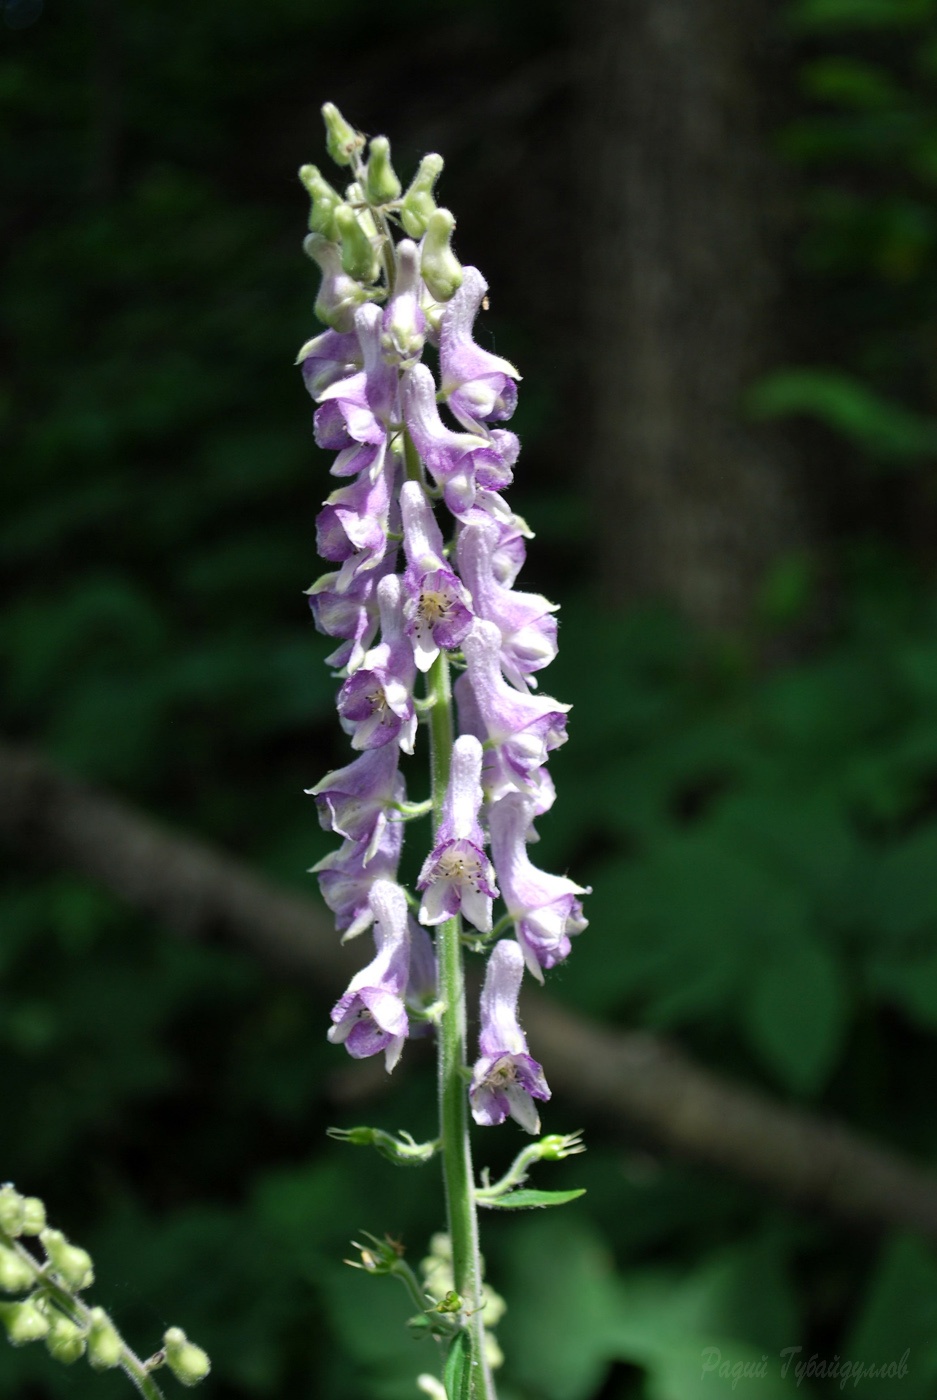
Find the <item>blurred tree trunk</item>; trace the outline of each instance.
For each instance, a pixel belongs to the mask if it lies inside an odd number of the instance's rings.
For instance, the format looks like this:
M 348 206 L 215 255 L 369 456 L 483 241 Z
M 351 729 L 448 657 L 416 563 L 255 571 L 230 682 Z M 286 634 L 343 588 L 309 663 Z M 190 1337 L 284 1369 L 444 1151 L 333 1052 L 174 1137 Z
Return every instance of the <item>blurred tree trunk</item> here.
M 704 625 L 735 627 L 749 614 L 752 595 L 772 559 L 809 544 L 809 514 L 791 452 L 775 430 L 745 424 L 738 407 L 744 391 L 764 369 L 785 359 L 776 328 L 779 171 L 766 148 L 770 6 L 757 0 L 594 0 L 584 75 L 582 154 L 586 176 L 586 339 L 591 369 L 591 438 L 588 456 L 602 539 L 602 583 L 613 602 L 639 596 L 666 597 Z

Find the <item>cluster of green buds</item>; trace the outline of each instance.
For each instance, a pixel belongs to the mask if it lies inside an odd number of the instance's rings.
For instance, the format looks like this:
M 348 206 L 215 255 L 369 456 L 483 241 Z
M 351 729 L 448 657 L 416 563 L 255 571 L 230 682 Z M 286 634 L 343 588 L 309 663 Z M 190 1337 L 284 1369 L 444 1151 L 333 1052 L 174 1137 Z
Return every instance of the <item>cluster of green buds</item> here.
M 52 1358 L 68 1366 L 84 1355 L 94 1370 L 122 1369 L 146 1400 L 161 1400 L 161 1393 L 151 1376 L 164 1366 L 184 1385 L 192 1386 L 209 1374 L 210 1363 L 205 1351 L 191 1343 L 179 1327 L 166 1330 L 161 1349 L 143 1361 L 128 1347 L 104 1308 L 89 1306 L 80 1295 L 94 1283 L 93 1261 L 86 1250 L 70 1242 L 62 1232 L 47 1226 L 45 1204 L 38 1198 L 21 1195 L 10 1183 L 0 1187 L 0 1292 L 16 1296 L 0 1302 L 0 1318 L 11 1344 L 18 1346 L 42 1340 Z M 24 1241 L 37 1241 L 44 1257 L 40 1259 Z
M 388 220 L 401 226 L 409 237 L 420 242 L 418 267 L 407 270 L 416 286 L 418 275 L 432 300 L 421 308 L 431 327 L 437 327 L 445 306 L 462 283 L 463 271 L 450 246 L 456 220 L 448 209 L 436 206 L 433 190 L 444 164 L 439 154 L 426 154 L 406 192 L 393 169 L 388 138 L 379 135 L 368 142 L 346 122 L 336 107 L 328 102 L 323 108 L 329 154 L 338 165 L 350 167 L 353 178 L 342 194 L 334 188 L 315 165 L 303 165 L 299 175 L 312 201 L 304 249 L 322 271 L 322 282 L 315 309 L 318 319 L 339 333 L 353 331 L 355 309 L 367 301 L 384 302 L 395 281 L 392 274 L 382 283 L 381 276 L 394 266 Z

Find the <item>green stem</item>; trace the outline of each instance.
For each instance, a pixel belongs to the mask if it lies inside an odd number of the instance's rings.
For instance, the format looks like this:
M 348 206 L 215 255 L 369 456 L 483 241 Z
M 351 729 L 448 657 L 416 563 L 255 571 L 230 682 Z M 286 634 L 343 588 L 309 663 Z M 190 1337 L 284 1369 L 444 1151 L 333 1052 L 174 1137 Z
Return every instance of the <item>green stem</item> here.
M 4 1243 L 15 1251 L 33 1269 L 38 1287 L 60 1310 L 86 1330 L 90 1329 L 92 1320 L 90 1309 L 78 1296 L 55 1281 L 38 1262 L 32 1254 L 15 1239 L 4 1237 Z M 118 1365 L 146 1400 L 164 1400 L 163 1393 L 147 1369 L 145 1364 L 121 1338 L 121 1350 Z
M 469 1130 L 469 1108 L 467 1088 L 466 1019 L 461 918 L 457 915 L 438 926 L 436 936 L 440 999 L 443 1005 L 438 1032 L 438 1083 L 441 1147 L 455 1290 L 466 1302 L 478 1371 L 475 1393 L 481 1400 L 496 1400 L 496 1394 L 485 1354 L 479 1242 Z M 438 829 L 448 784 L 454 735 L 449 664 L 446 654 L 440 651 L 427 676 L 428 723 L 430 738 L 431 791 L 434 833 Z M 409 480 L 422 481 L 421 462 L 408 433 L 404 437 L 406 475 Z

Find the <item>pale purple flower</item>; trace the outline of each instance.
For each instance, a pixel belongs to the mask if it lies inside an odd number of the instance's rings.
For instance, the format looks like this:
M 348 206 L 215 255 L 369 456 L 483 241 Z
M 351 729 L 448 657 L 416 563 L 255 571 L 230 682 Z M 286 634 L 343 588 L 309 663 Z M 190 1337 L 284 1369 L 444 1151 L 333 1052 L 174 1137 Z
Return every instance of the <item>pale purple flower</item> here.
M 390 422 L 398 416 L 396 372 L 381 359 L 380 352 L 381 310 L 370 304 L 359 309 L 355 317 L 355 325 L 364 365 L 363 369 L 345 378 L 332 383 L 319 394 L 320 406 L 314 417 L 316 443 L 323 448 L 337 451 L 338 455 L 331 469 L 332 475 L 345 476 L 369 470 L 376 473 L 382 465 L 387 448 L 387 433 Z
M 388 546 L 394 473 L 393 458 L 380 461 L 374 471 L 364 470 L 354 482 L 331 493 L 316 520 L 318 554 L 332 563 L 342 563 L 335 586 L 337 592 L 347 591 L 354 578 L 363 571 L 373 569 L 383 558 Z
M 537 683 L 528 679 L 532 673 L 549 664 L 555 658 L 557 647 L 557 625 L 553 615 L 557 607 L 540 595 L 515 591 L 498 580 L 495 573 L 495 556 L 501 544 L 502 530 L 495 520 L 475 512 L 460 531 L 457 552 L 459 572 L 471 594 L 473 610 L 477 616 L 496 625 L 501 633 L 501 669 L 508 680 L 522 690 Z
M 527 1041 L 519 1024 L 516 1008 L 525 964 L 517 944 L 505 939 L 496 944 L 489 957 L 480 1006 L 479 1058 L 474 1067 L 469 1091 L 473 1118 L 479 1125 L 492 1126 L 502 1123 L 510 1114 L 528 1133 L 535 1134 L 540 1130 L 539 1116 L 533 1100 L 547 1101 L 551 1096 L 540 1064 L 530 1056 Z
M 346 333 L 353 331 L 355 321 L 355 311 L 370 295 L 356 280 L 344 272 L 341 261 L 341 251 L 338 245 L 315 233 L 310 233 L 304 241 L 303 248 L 307 255 L 317 263 L 323 276 L 315 304 L 315 312 L 320 321 L 339 332 Z
M 406 631 L 412 642 L 416 665 L 423 672 L 428 671 L 440 650 L 459 646 L 472 623 L 471 599 L 461 581 L 445 562 L 442 537 L 429 502 L 419 483 L 408 481 L 401 487 L 400 502 L 405 552 L 409 564 L 404 574 Z
M 416 669 L 411 644 L 404 634 L 401 601 L 402 586 L 399 575 L 389 573 L 378 583 L 377 596 L 381 622 L 381 642 L 366 653 L 359 666 L 342 685 L 338 698 L 338 710 L 343 726 L 352 736 L 352 748 L 369 749 L 396 743 L 405 753 L 412 753 L 417 727 L 413 690 Z
M 455 516 L 462 516 L 473 506 L 479 487 L 497 491 L 512 481 L 511 468 L 518 454 L 519 445 L 515 436 L 505 430 L 465 432 L 456 432 L 446 427 L 440 418 L 436 401 L 436 388 L 432 373 L 425 365 L 417 364 L 404 375 L 403 404 L 405 421 L 418 452 L 437 485 L 442 489 L 446 505 Z
M 518 372 L 509 362 L 482 349 L 472 339 L 473 323 L 487 291 L 487 283 L 475 267 L 464 267 L 462 285 L 448 304 L 440 325 L 439 344 L 441 391 L 453 413 L 469 431 L 475 430 L 480 420 L 502 421 L 511 417 L 516 405 Z
M 438 1000 L 438 967 L 432 940 L 426 929 L 410 917 L 410 971 L 405 1000 L 408 1007 L 412 1012 L 424 1012 Z M 431 1033 L 432 1025 L 429 1021 L 416 1018 L 410 1022 L 410 1038 Z
M 543 969 L 549 969 L 567 957 L 570 951 L 570 936 L 580 933 L 587 925 L 579 897 L 590 892 L 569 879 L 541 871 L 530 862 L 526 849 L 531 820 L 535 814 L 529 800 L 520 792 L 506 794 L 492 806 L 489 815 L 492 855 L 502 895 L 526 964 L 537 980 L 543 982 Z
M 376 852 L 388 821 L 388 811 L 405 800 L 405 780 L 398 770 L 399 752 L 394 746 L 383 746 L 365 751 L 351 763 L 328 774 L 307 793 L 315 798 L 321 826 L 352 842 L 365 844 L 364 866 Z
M 353 977 L 345 993 L 331 1010 L 332 1025 L 327 1038 L 333 1043 L 343 1043 L 353 1058 L 364 1058 L 384 1051 L 386 1071 L 391 1072 L 399 1059 L 410 1026 L 403 998 L 409 981 L 410 929 L 406 896 L 400 886 L 388 880 L 378 880 L 370 887 L 369 902 L 377 951 L 373 961 Z
M 487 740 L 500 750 L 504 762 L 522 784 L 546 762 L 548 753 L 566 741 L 566 713 L 572 707 L 545 696 L 536 696 L 513 689 L 501 674 L 501 633 L 495 624 L 477 619 L 462 643 L 476 716 L 484 726 Z
M 426 319 L 420 305 L 422 284 L 419 273 L 419 250 L 413 240 L 403 239 L 396 245 L 397 275 L 394 291 L 383 313 L 381 333 L 381 349 L 386 362 L 404 369 L 411 367 L 419 360 L 426 334 Z
M 376 844 L 370 841 L 345 841 L 340 848 L 321 859 L 311 870 L 318 875 L 323 900 L 336 916 L 336 928 L 343 933 L 343 942 L 355 938 L 369 927 L 373 919 L 373 912 L 369 903 L 369 894 L 376 879 L 392 880 L 396 878 L 403 841 L 403 822 L 387 822 Z
M 353 333 L 344 334 L 333 330 L 328 330 L 306 342 L 299 351 L 297 362 L 301 369 L 305 386 L 310 395 L 315 399 L 331 384 L 352 374 L 362 364 L 362 354 L 357 336 Z
M 341 645 L 325 660 L 337 669 L 353 670 L 360 664 L 377 631 L 378 623 L 377 584 L 382 577 L 393 569 L 396 558 L 396 548 L 390 548 L 380 559 L 375 568 L 357 573 L 346 588 L 339 587 L 340 571 L 323 575 L 306 591 L 315 624 L 318 630 L 328 636 L 343 639 Z
M 460 912 L 481 932 L 490 932 L 492 925 L 492 900 L 497 894 L 492 867 L 484 852 L 484 836 L 477 817 L 483 798 L 481 785 L 482 747 L 477 738 L 465 734 L 456 740 L 452 750 L 450 776 L 434 847 L 424 863 L 417 884 L 423 895 L 419 916 L 423 924 L 436 925 Z

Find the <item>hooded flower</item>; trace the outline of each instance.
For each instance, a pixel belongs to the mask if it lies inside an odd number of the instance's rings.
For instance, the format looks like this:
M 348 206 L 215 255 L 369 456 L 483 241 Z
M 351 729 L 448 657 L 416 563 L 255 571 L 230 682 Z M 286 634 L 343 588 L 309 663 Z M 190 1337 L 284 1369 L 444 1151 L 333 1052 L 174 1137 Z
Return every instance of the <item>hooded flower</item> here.
M 327 1037 L 333 1043 L 343 1043 L 354 1058 L 364 1058 L 384 1051 L 386 1071 L 391 1072 L 398 1061 L 409 1027 L 404 998 L 409 977 L 410 931 L 406 896 L 400 886 L 387 880 L 378 880 L 370 887 L 369 902 L 377 951 L 373 961 L 353 977 L 345 993 L 331 1011 L 332 1026 Z
M 306 591 L 317 630 L 330 637 L 343 639 L 342 644 L 325 660 L 337 669 L 355 670 L 360 664 L 377 631 L 379 614 L 376 592 L 379 579 L 392 570 L 396 557 L 396 547 L 385 552 L 373 569 L 361 571 L 354 575 L 346 588 L 340 588 L 340 570 L 323 575 Z
M 495 945 L 489 957 L 480 1006 L 479 1058 L 473 1069 L 470 1096 L 473 1119 L 481 1125 L 492 1126 L 502 1123 L 509 1114 L 529 1133 L 536 1134 L 540 1129 L 539 1115 L 533 1100 L 548 1101 L 550 1093 L 540 1064 L 529 1055 L 527 1042 L 518 1022 L 517 1005 L 524 967 L 523 958 L 517 944 L 503 939 Z
M 516 380 L 521 378 L 512 364 L 480 348 L 472 338 L 473 323 L 488 289 L 483 276 L 473 267 L 464 267 L 462 284 L 449 303 L 441 322 L 439 339 L 441 391 L 454 415 L 470 432 L 477 429 L 479 420 L 502 421 L 512 417 L 517 401 Z
M 338 489 L 330 495 L 316 519 L 318 553 L 330 562 L 341 564 L 335 584 L 336 592 L 347 591 L 354 578 L 362 572 L 373 568 L 381 562 L 387 550 L 394 474 L 393 458 L 385 458 L 373 475 L 370 470 L 363 471 L 353 484 Z
M 545 696 L 535 696 L 512 689 L 501 674 L 501 633 L 496 624 L 477 619 L 462 642 L 476 715 L 485 726 L 487 739 L 497 748 L 506 767 L 522 785 L 546 762 L 548 753 L 566 741 L 566 713 L 572 707 Z
M 368 749 L 351 763 L 328 774 L 306 793 L 315 797 L 321 826 L 352 842 L 366 844 L 363 865 L 376 853 L 388 821 L 388 811 L 405 800 L 405 780 L 398 770 L 399 752 L 395 746 L 385 745 L 378 748 Z
M 412 648 L 403 631 L 401 604 L 401 581 L 397 574 L 388 574 L 378 584 L 377 593 L 381 622 L 381 642 L 366 653 L 360 665 L 342 685 L 338 699 L 338 712 L 345 728 L 352 736 L 352 746 L 357 749 L 371 749 L 396 742 L 404 752 L 412 754 L 417 724 L 413 693 L 415 667 Z
M 422 487 L 418 483 L 407 481 L 401 488 L 400 499 L 405 551 L 408 563 L 404 576 L 405 595 L 404 612 L 407 633 L 412 642 L 416 664 L 421 671 L 428 671 L 440 650 L 458 647 L 472 624 L 471 600 L 461 581 L 445 562 L 442 537 Z
M 403 823 L 387 822 L 378 841 L 345 841 L 340 848 L 324 857 L 311 870 L 318 875 L 323 900 L 335 915 L 337 929 L 343 933 L 343 942 L 349 941 L 364 932 L 373 921 L 373 911 L 369 902 L 370 891 L 377 879 L 392 880 L 396 878 L 403 841 Z
M 540 595 L 516 591 L 500 582 L 495 574 L 495 558 L 501 543 L 502 532 L 498 522 L 476 512 L 460 531 L 457 552 L 459 572 L 471 594 L 473 608 L 477 616 L 496 625 L 501 633 L 501 669 L 508 680 L 523 691 L 537 682 L 528 679 L 532 673 L 548 665 L 556 655 L 557 624 L 553 615 L 557 607 Z
M 447 507 L 455 516 L 461 516 L 473 506 L 479 487 L 497 492 L 512 481 L 512 466 L 518 455 L 519 445 L 515 436 L 505 430 L 462 432 L 455 432 L 445 426 L 440 418 L 436 402 L 436 386 L 431 372 L 424 364 L 417 364 L 404 377 L 403 402 L 405 420 L 419 455 L 443 493 Z
M 543 969 L 549 969 L 566 958 L 570 951 L 570 937 L 587 927 L 579 897 L 590 892 L 567 878 L 540 871 L 529 861 L 526 849 L 530 825 L 534 813 L 532 803 L 522 794 L 514 791 L 492 805 L 489 816 L 493 861 L 509 917 L 513 920 L 517 939 L 528 967 L 537 980 L 543 981 Z
M 497 895 L 492 867 L 484 853 L 484 837 L 477 817 L 483 798 L 481 786 L 482 748 L 476 737 L 465 735 L 457 739 L 453 747 L 449 783 L 434 847 L 422 868 L 416 888 L 424 893 L 419 916 L 423 924 L 437 925 L 460 911 L 480 932 L 490 932 L 492 925 L 492 900 Z
M 353 333 L 343 334 L 330 329 L 304 343 L 297 357 L 307 391 L 315 399 L 330 385 L 354 372 L 362 362 L 362 355 L 357 336 Z
M 386 454 L 388 425 L 397 415 L 397 374 L 380 356 L 381 310 L 370 304 L 359 309 L 355 316 L 355 326 L 364 368 L 358 372 L 332 383 L 318 394 L 320 406 L 315 415 L 315 436 L 319 447 L 339 452 L 331 473 L 340 476 L 352 475 L 368 470 L 378 472 Z

